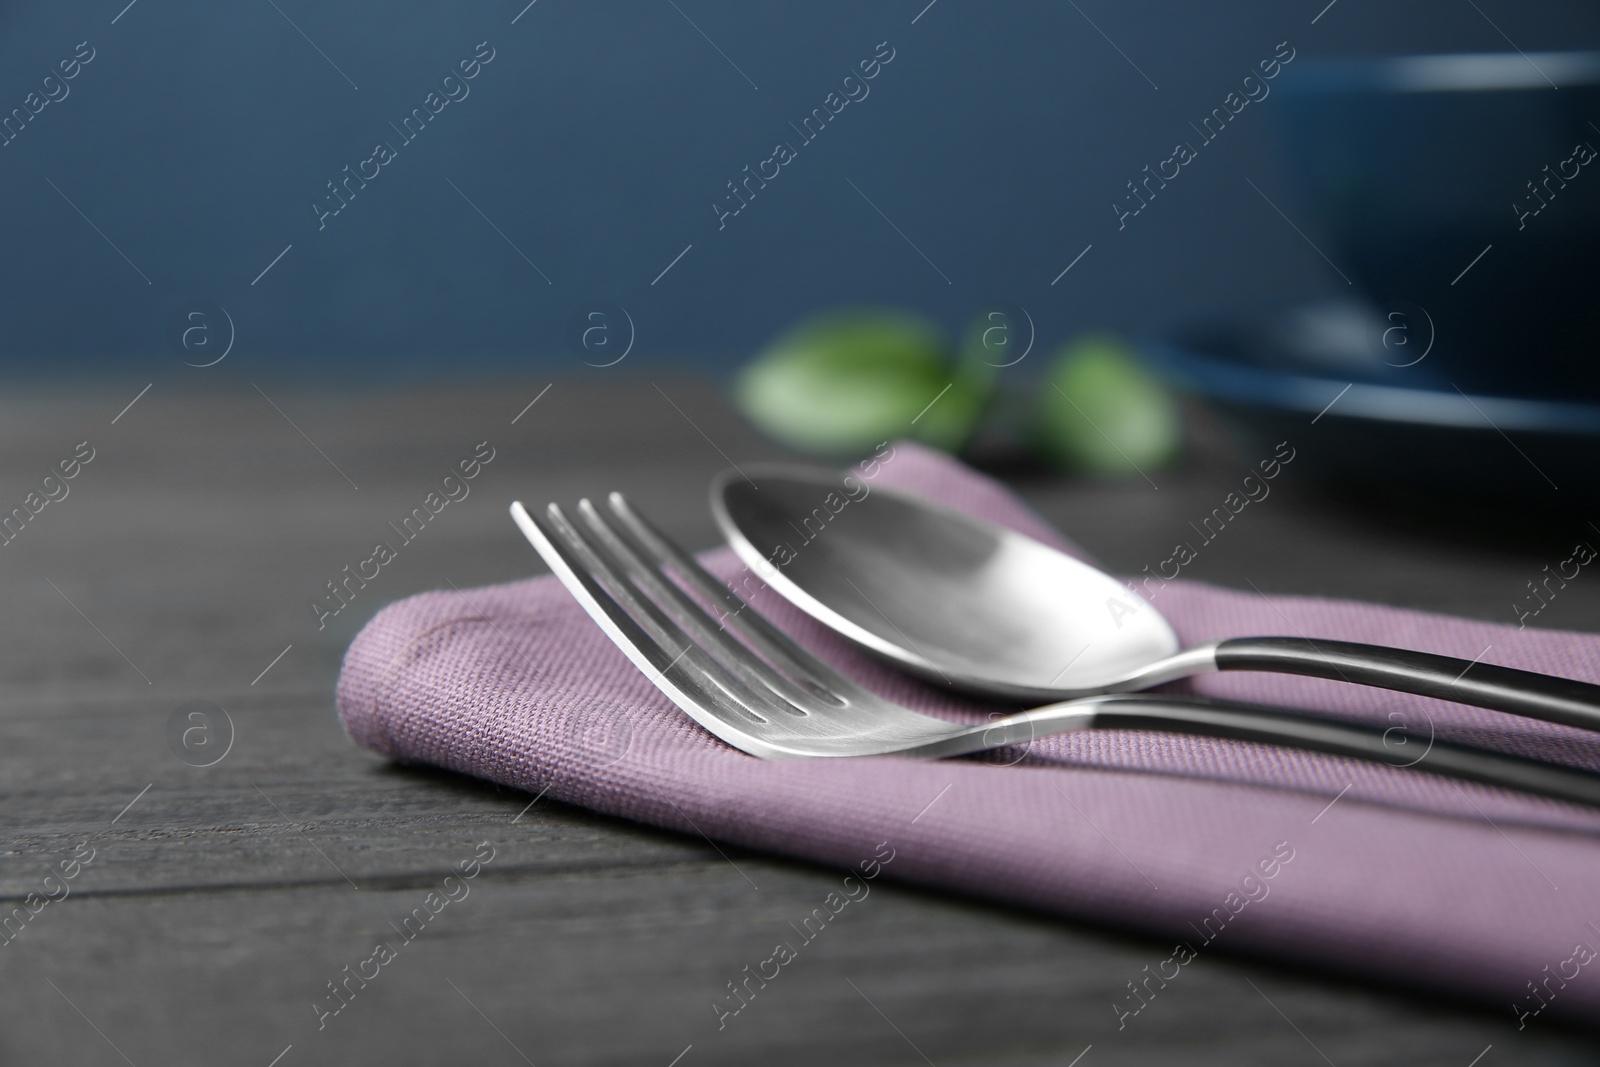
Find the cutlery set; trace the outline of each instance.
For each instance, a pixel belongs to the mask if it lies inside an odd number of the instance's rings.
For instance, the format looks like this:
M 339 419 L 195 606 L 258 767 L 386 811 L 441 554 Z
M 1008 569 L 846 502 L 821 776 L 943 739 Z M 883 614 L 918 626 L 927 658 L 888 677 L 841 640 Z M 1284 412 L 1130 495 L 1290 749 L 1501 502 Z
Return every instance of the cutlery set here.
M 1600 730 L 1600 686 L 1446 656 L 1303 636 L 1235 638 L 1182 649 L 1171 627 L 1148 602 L 1108 575 L 1032 538 L 910 494 L 877 488 L 836 513 L 820 509 L 825 498 L 848 489 L 843 472 L 767 464 L 721 475 L 712 483 L 712 514 L 736 554 L 775 591 L 841 636 L 904 671 L 972 695 L 1051 703 L 973 726 L 934 718 L 870 691 L 818 658 L 753 609 L 614 492 L 602 507 L 583 499 L 572 517 L 553 502 L 537 516 L 515 501 L 511 516 L 553 572 L 613 642 L 673 703 L 708 732 L 748 754 L 767 759 L 865 756 L 950 757 L 1027 744 L 1044 736 L 1088 729 L 1162 731 L 1274 744 L 1415 769 L 1600 807 L 1600 774 L 1437 739 L 1427 731 L 1361 725 L 1240 702 L 1137 692 L 1179 678 L 1215 671 L 1255 671 L 1307 675 L 1428 696 L 1567 725 Z M 776 556 L 774 547 L 805 543 Z

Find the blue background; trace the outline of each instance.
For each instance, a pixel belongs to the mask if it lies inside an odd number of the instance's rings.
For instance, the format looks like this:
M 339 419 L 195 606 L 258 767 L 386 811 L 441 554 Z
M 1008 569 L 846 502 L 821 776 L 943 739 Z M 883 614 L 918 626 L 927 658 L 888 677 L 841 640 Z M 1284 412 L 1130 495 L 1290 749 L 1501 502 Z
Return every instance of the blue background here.
M 513 23 L 526 0 L 438 3 L 141 0 L 64 4 L 14 0 L 0 8 L 0 111 L 16 107 L 84 39 L 97 56 L 0 155 L 0 368 L 10 377 L 142 376 L 180 364 L 169 343 L 170 317 L 196 299 L 221 304 L 236 324 L 230 374 L 399 380 L 550 367 L 583 371 L 569 339 L 573 318 L 600 299 L 626 309 L 638 337 L 629 368 L 675 363 L 719 375 L 800 315 L 842 303 L 912 306 L 954 330 L 982 303 L 1004 299 L 1029 309 L 1044 344 L 1094 326 L 1146 335 L 1195 312 L 1344 290 L 1344 283 L 1248 183 L 1253 182 L 1315 238 L 1274 146 L 1275 96 L 1250 107 L 1150 207 L 1119 232 L 1111 203 L 1284 40 L 1299 63 L 1327 55 L 1506 50 L 1504 32 L 1524 51 L 1600 45 L 1600 14 L 1592 4 L 1350 0 L 1301 2 L 985 4 L 956 0 L 770 5 L 716 0 L 538 1 Z M 354 166 L 482 40 L 495 49 L 494 62 L 323 231 L 311 207 L 346 164 Z M 852 104 L 722 231 L 712 207 L 744 165 L 754 166 L 882 40 L 896 50 L 862 102 Z M 1057 285 L 1050 282 L 1089 244 L 1094 247 Z

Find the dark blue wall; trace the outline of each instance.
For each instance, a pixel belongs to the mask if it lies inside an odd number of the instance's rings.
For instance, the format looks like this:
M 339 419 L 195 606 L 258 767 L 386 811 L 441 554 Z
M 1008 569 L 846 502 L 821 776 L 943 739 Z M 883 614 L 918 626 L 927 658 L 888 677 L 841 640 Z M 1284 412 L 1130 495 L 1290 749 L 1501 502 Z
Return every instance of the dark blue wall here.
M 0 7 L 0 112 L 19 107 L 84 40 L 95 56 L 0 152 L 0 363 L 11 375 L 132 373 L 177 365 L 168 341 L 173 313 L 205 299 L 226 308 L 238 331 L 229 366 L 253 374 L 338 370 L 398 377 L 577 363 L 568 342 L 573 316 L 598 299 L 626 308 L 637 332 L 633 363 L 681 360 L 720 372 L 800 314 L 848 301 L 911 305 L 954 328 L 979 303 L 1003 298 L 1029 308 L 1045 342 L 1093 325 L 1140 333 L 1201 309 L 1330 291 L 1344 284 L 1245 180 L 1292 213 L 1296 202 L 1272 143 L 1275 98 L 1251 106 L 1157 201 L 1120 231 L 1110 204 L 1284 40 L 1304 59 L 1335 54 L 1506 49 L 1502 30 L 1525 51 L 1600 44 L 1600 14 L 1590 5 L 1351 0 L 1298 2 L 1132 3 L 821 2 L 783 7 L 721 0 L 414 2 L 263 0 L 59 3 L 14 0 Z M 792 128 L 883 42 L 894 57 L 809 145 Z M 392 130 L 482 41 L 494 57 L 410 144 Z M 397 146 L 395 158 L 322 230 L 313 206 L 381 140 Z M 717 220 L 728 182 L 770 157 L 781 140 L 799 152 L 739 215 Z M 1050 282 L 1089 244 L 1094 248 L 1054 287 Z

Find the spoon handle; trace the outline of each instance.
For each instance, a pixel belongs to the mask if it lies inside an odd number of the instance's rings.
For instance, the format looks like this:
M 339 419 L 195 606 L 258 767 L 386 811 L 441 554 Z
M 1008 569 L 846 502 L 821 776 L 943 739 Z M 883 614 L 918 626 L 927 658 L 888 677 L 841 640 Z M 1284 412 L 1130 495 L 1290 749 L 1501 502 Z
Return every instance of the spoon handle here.
M 1283 673 L 1332 679 L 1443 699 L 1600 732 L 1600 685 L 1436 654 L 1342 641 L 1279 637 L 1252 637 L 1222 640 L 1216 644 L 1214 652 L 1217 670 Z

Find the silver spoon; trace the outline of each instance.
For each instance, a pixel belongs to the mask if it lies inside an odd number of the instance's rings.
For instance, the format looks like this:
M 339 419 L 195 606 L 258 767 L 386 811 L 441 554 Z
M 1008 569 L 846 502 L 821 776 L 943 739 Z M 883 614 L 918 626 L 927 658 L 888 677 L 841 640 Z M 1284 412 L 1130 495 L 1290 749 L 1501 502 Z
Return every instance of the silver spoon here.
M 756 464 L 717 476 L 710 490 L 714 520 L 750 572 L 821 623 L 890 662 L 927 679 L 983 695 L 1038 702 L 1137 690 L 1212 671 L 1264 671 L 1335 679 L 1453 701 L 1600 731 L 1600 685 L 1421 652 L 1340 641 L 1287 637 L 1231 638 L 1181 650 L 1175 633 L 1153 605 L 1109 575 L 1024 535 L 907 493 L 874 487 L 851 473 L 782 464 Z

